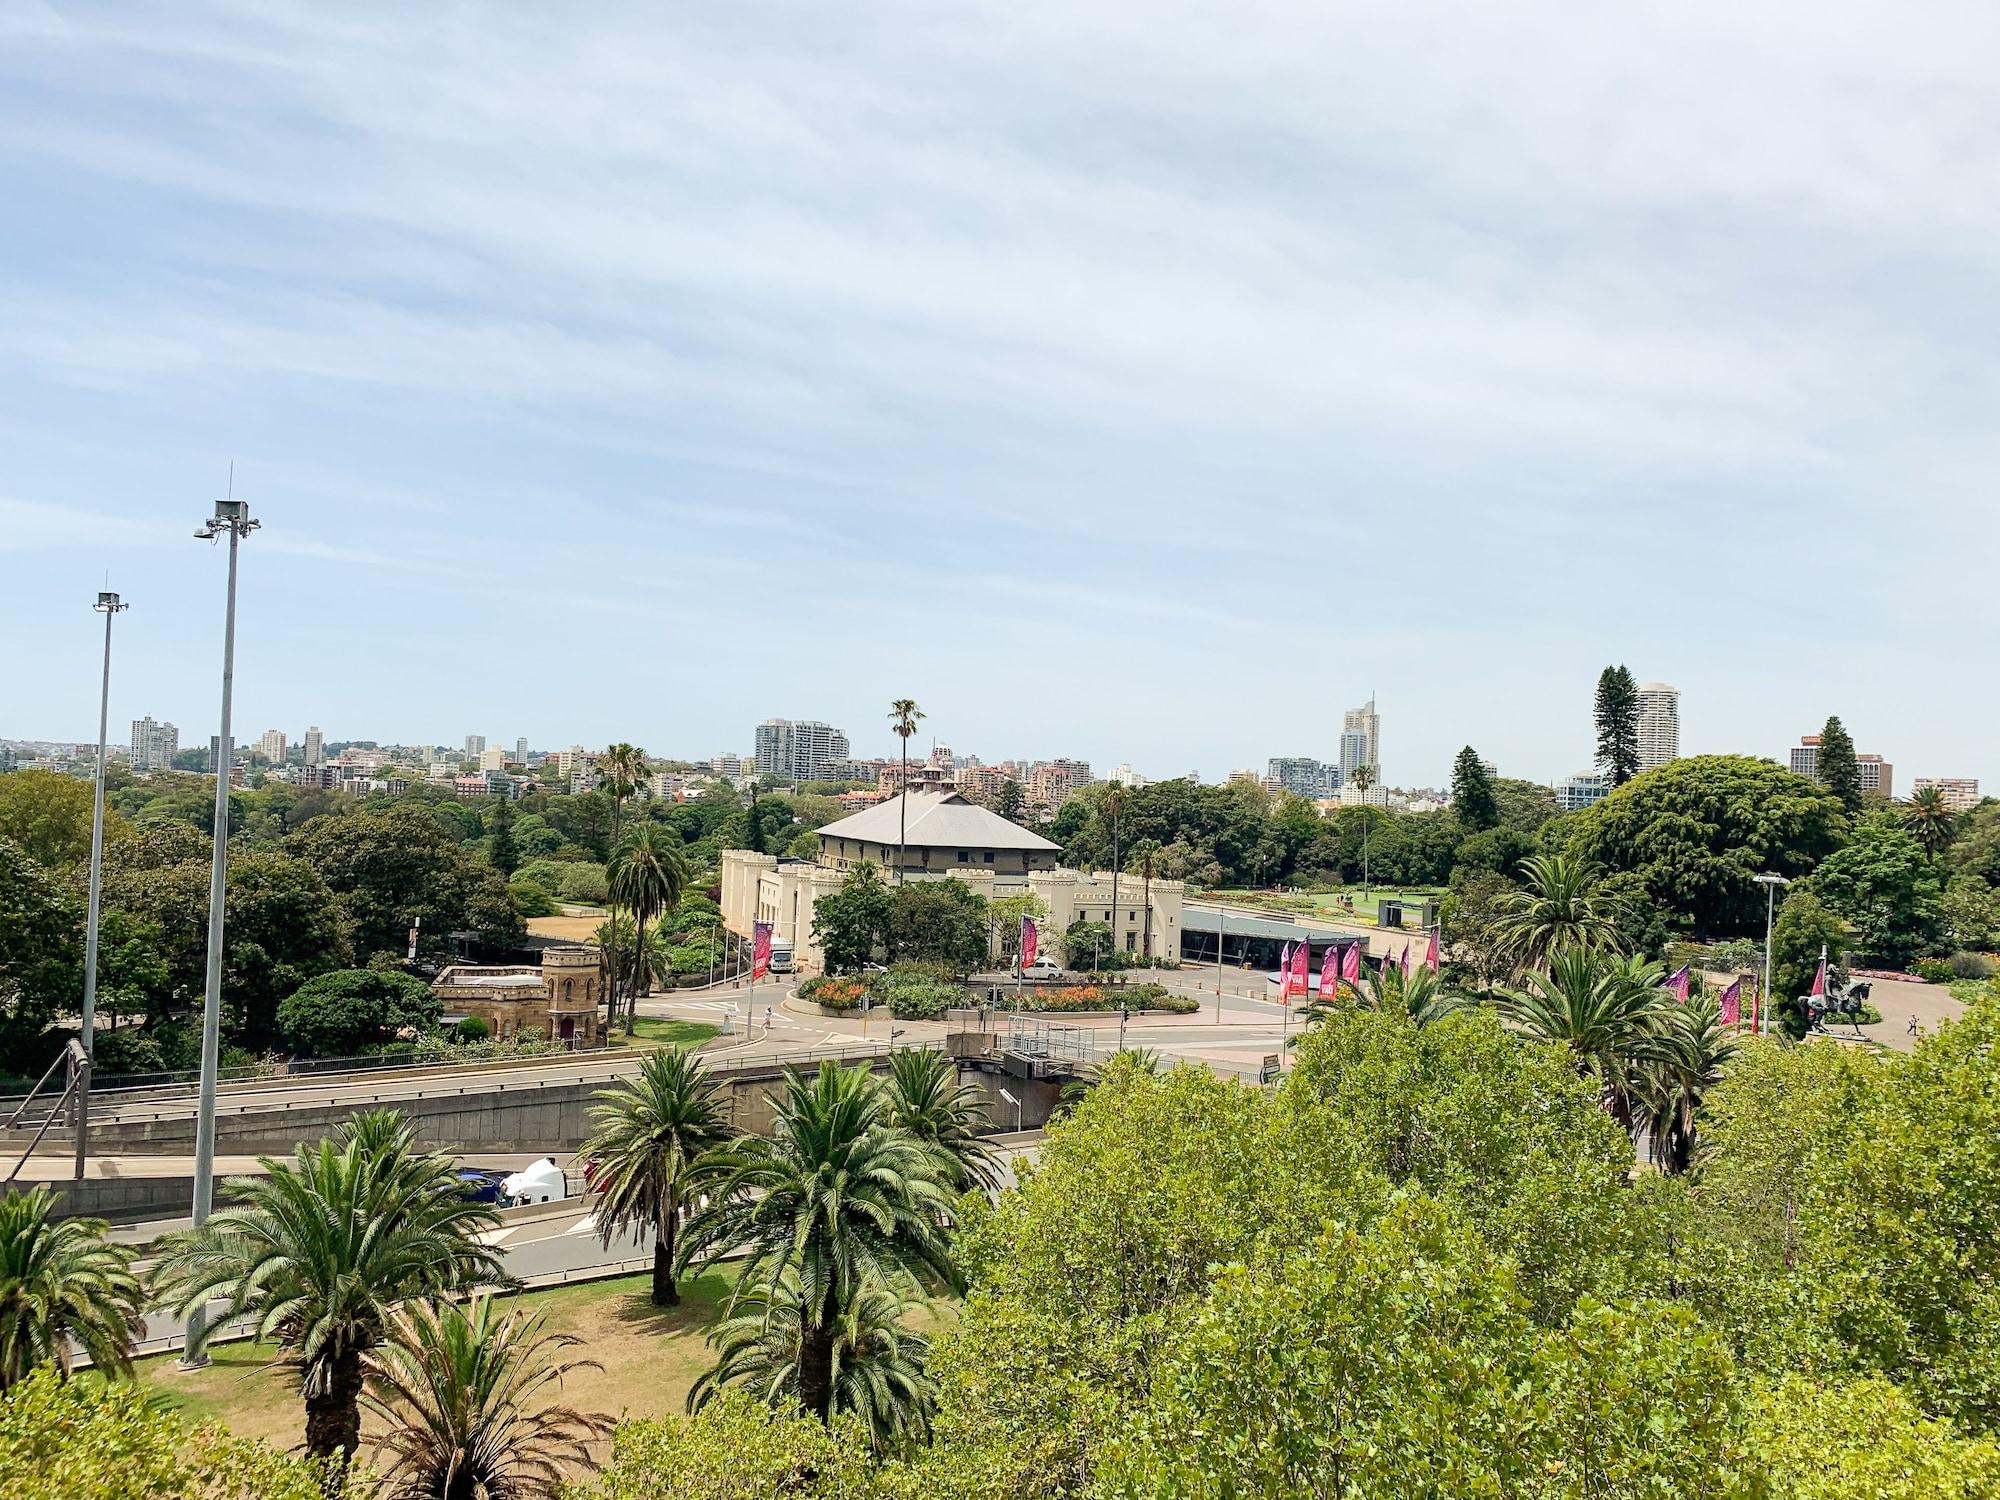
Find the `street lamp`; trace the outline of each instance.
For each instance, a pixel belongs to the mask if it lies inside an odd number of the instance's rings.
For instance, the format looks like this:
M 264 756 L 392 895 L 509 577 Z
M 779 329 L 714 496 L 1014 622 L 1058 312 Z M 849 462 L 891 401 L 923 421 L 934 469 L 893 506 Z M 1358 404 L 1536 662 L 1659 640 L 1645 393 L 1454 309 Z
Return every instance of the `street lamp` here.
M 98 961 L 106 765 L 108 730 L 108 698 L 111 652 L 112 621 L 116 613 L 129 608 L 114 591 L 99 592 L 94 609 L 106 615 L 100 710 L 100 732 L 97 755 L 87 917 L 86 966 L 79 1036 L 87 1059 L 94 1056 L 95 1002 Z
M 1767 891 L 1767 928 L 1763 972 L 1763 989 L 1764 1003 L 1758 1029 L 1760 1035 L 1768 1031 L 1774 1000 L 1771 990 L 1772 964 L 1772 937 L 1774 922 L 1775 891 L 1779 887 L 1790 883 L 1788 878 L 1776 873 L 1766 872 L 1753 877 L 1755 882 L 1764 886 Z
M 204 1001 L 192 1219 L 197 1228 L 207 1219 L 212 1207 L 225 890 L 226 853 L 229 824 L 229 777 L 233 762 L 231 722 L 238 542 L 261 524 L 250 517 L 248 503 L 227 499 L 216 501 L 214 515 L 193 535 L 212 542 L 226 533 L 229 542 L 220 722 L 213 767 L 216 778 L 205 995 Z M 190 1314 L 181 1363 L 185 1368 L 207 1364 L 206 1354 L 199 1352 L 205 1327 L 205 1306 L 197 1305 Z

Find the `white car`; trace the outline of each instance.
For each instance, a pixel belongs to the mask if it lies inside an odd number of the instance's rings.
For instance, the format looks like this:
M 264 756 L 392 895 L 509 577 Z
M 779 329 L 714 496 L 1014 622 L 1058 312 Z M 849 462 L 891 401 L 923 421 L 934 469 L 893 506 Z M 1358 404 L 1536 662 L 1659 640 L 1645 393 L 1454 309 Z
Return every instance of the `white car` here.
M 1021 968 L 1021 977 L 1028 979 L 1046 980 L 1060 978 L 1063 973 L 1061 966 L 1046 958 L 1039 958 L 1034 962 Z

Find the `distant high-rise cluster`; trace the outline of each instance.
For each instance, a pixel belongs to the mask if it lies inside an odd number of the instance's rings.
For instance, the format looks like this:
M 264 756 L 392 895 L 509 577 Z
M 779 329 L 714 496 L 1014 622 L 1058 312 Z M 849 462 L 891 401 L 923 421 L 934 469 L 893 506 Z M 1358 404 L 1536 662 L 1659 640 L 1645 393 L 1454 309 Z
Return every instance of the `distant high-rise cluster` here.
M 1913 785 L 1915 790 L 1936 789 L 1941 795 L 1946 809 L 1956 812 L 1969 812 L 1977 806 L 1980 799 L 1978 778 L 1956 777 L 1916 777 Z
M 1274 757 L 1268 761 L 1265 782 L 1277 789 L 1311 799 L 1329 797 L 1336 788 L 1338 768 L 1309 757 Z
M 149 716 L 131 722 L 131 768 L 135 773 L 170 768 L 179 749 L 177 727 L 170 723 L 157 723 Z
M 1651 682 L 1640 688 L 1638 698 L 1638 735 L 1639 769 L 1643 772 L 1677 759 L 1679 742 L 1678 707 L 1678 689 L 1663 683 Z
M 826 781 L 840 779 L 840 773 L 849 757 L 849 742 L 845 732 L 819 721 L 796 721 L 772 717 L 756 726 L 753 766 L 757 775 L 797 781 Z
M 307 729 L 304 740 L 304 764 L 309 767 L 316 767 L 322 764 L 324 759 L 323 738 L 321 730 L 316 724 Z

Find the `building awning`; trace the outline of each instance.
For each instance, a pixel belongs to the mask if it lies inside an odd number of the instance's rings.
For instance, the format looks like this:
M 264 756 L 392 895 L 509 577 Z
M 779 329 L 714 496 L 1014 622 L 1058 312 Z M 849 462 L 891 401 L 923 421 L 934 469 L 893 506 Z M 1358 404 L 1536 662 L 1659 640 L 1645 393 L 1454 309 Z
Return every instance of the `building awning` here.
M 1338 942 L 1359 943 L 1366 941 L 1362 935 L 1327 924 L 1306 920 L 1289 920 L 1283 917 L 1252 916 L 1235 909 L 1229 909 L 1225 925 L 1217 908 L 1189 904 L 1183 907 L 1181 925 L 1184 933 L 1215 933 L 1222 927 L 1230 938 L 1258 938 L 1296 942 L 1303 936 L 1311 943 L 1322 944 Z

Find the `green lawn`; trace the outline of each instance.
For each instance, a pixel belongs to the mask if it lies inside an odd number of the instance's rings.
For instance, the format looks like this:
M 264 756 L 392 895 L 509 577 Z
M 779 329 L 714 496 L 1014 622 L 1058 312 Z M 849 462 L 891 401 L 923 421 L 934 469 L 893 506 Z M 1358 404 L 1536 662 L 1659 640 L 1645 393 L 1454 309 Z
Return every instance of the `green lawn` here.
M 698 1047 L 721 1032 L 719 1026 L 711 1023 L 642 1016 L 637 1019 L 633 1036 L 628 1040 L 624 1035 L 621 1022 L 613 1031 L 612 1040 L 615 1045 Z

